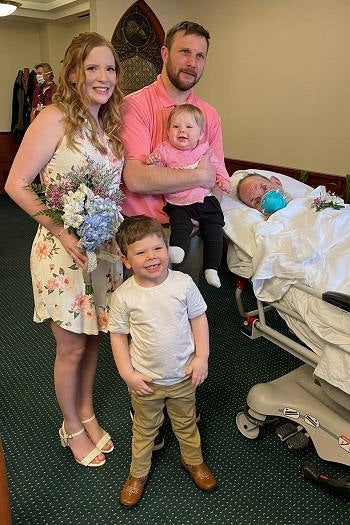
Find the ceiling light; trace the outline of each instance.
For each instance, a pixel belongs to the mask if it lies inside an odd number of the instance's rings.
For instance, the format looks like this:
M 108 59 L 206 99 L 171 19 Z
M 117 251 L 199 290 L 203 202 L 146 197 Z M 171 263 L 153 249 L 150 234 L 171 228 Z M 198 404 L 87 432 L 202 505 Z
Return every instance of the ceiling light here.
M 7 16 L 11 14 L 21 5 L 19 2 L 11 1 L 3 1 L 1 0 L 0 3 L 0 16 Z

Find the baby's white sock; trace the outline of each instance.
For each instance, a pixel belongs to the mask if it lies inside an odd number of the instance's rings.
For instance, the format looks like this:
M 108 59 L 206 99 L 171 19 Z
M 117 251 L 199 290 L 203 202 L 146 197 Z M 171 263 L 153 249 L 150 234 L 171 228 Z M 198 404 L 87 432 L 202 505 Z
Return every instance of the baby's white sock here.
M 178 264 L 182 262 L 184 258 L 185 253 L 183 249 L 181 247 L 175 246 L 169 246 L 169 256 L 170 262 L 174 264 Z
M 217 271 L 213 269 L 209 269 L 205 270 L 205 278 L 208 283 L 209 284 L 218 288 L 221 287 L 221 282 Z

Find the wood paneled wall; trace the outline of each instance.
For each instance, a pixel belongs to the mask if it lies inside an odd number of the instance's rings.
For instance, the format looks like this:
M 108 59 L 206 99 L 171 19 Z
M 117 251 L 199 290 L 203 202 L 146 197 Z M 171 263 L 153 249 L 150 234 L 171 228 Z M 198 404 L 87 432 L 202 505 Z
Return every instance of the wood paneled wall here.
M 8 132 L 0 132 L 0 194 L 5 194 L 4 186 L 12 164 L 14 158 L 18 149 L 20 143 L 20 139 L 17 139 L 12 133 Z
M 0 439 L 0 523 L 3 525 L 11 525 L 11 516 L 10 501 L 10 497 L 7 478 L 7 474 L 4 455 L 1 438 Z

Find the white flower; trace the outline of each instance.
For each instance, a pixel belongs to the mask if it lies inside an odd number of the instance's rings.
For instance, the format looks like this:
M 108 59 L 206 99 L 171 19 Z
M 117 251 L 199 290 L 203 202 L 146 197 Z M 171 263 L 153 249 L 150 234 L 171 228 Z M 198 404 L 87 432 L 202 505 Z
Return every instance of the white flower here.
M 79 228 L 84 221 L 84 211 L 86 198 L 94 199 L 94 195 L 91 189 L 88 188 L 85 184 L 81 183 L 77 190 L 74 192 L 69 190 L 68 194 L 63 196 L 63 206 L 64 212 L 62 218 L 65 228 L 71 227 L 75 229 Z

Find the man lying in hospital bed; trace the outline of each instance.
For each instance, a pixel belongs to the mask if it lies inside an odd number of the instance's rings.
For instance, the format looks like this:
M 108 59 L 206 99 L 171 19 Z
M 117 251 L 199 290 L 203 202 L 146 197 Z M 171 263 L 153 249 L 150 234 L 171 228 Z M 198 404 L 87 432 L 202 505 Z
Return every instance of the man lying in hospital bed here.
M 264 304 L 273 304 L 298 338 L 317 354 L 315 376 L 350 395 L 350 317 L 349 313 L 322 300 L 322 292 L 333 291 L 350 294 L 350 206 L 344 205 L 342 200 L 329 196 L 323 187 L 314 189 L 287 176 L 262 170 L 237 171 L 231 176 L 232 190 L 230 197 L 224 197 L 222 203 L 225 220 L 224 232 L 228 240 L 227 263 L 232 272 L 251 281 L 256 298 Z M 287 204 L 267 218 L 262 212 L 260 198 L 248 193 L 248 204 L 242 203 L 237 196 L 237 184 L 253 172 L 271 179 L 272 185 L 285 193 Z M 345 462 L 343 456 L 322 451 L 319 455 L 325 459 L 350 464 L 350 456 Z M 338 436 L 345 434 L 350 452 L 350 418 L 347 423 L 347 430 L 337 432 Z M 294 311 L 296 315 L 289 315 L 288 311 Z M 267 181 L 266 186 L 270 189 L 271 184 Z M 249 203 L 257 208 L 247 207 Z M 333 199 L 335 207 L 329 203 Z
M 269 303 L 280 300 L 294 284 L 301 283 L 319 292 L 336 291 L 350 295 L 350 205 L 340 209 L 329 207 L 317 211 L 315 201 L 330 199 L 323 187 L 311 188 L 300 182 L 280 174 L 272 174 L 271 177 L 277 177 L 289 201 L 284 208 L 272 214 L 267 220 L 259 209 L 250 209 L 237 198 L 237 183 L 249 172 L 236 172 L 232 177 L 232 188 L 231 198 L 225 198 L 222 204 L 225 217 L 225 234 L 232 242 L 228 244 L 228 264 L 231 271 L 251 280 L 255 296 L 260 300 Z M 321 357 L 315 373 L 335 386 L 350 394 L 350 334 L 350 318 L 349 314 L 311 295 L 305 302 L 305 292 L 292 289 L 289 300 L 305 320 L 309 329 L 308 339 L 314 339 L 313 334 L 317 336 L 311 347 Z M 256 170 L 256 173 L 266 176 L 272 173 Z M 342 201 L 338 198 L 335 203 L 342 206 Z M 334 329 L 330 335 L 330 324 Z

